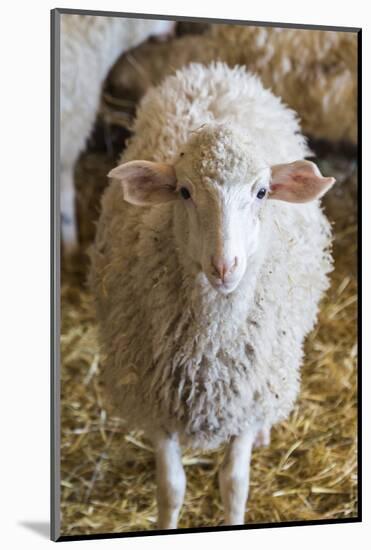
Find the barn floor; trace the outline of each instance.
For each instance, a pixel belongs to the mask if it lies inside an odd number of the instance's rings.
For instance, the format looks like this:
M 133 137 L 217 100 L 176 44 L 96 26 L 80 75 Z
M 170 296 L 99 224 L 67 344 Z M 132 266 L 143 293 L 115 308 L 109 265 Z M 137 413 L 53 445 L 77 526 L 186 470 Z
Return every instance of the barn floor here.
M 335 267 L 331 277 L 332 285 L 322 304 L 318 325 L 306 341 L 306 357 L 302 372 L 302 391 L 296 407 L 288 420 L 273 429 L 271 447 L 255 450 L 253 454 L 250 497 L 245 523 L 275 523 L 285 521 L 349 518 L 357 516 L 357 383 L 356 370 L 357 348 L 356 325 L 356 164 L 354 159 L 335 152 L 328 152 L 317 159 L 325 173 L 337 176 L 338 182 L 326 199 L 325 207 L 334 224 L 334 245 Z M 154 529 L 156 513 L 153 453 L 140 433 L 127 433 L 124 422 L 107 415 L 101 396 L 99 377 L 99 354 L 90 295 L 85 285 L 87 261 L 83 253 L 63 268 L 61 296 L 62 300 L 62 325 L 61 342 L 62 364 L 62 435 L 61 448 L 62 470 L 61 530 L 63 535 L 108 533 Z M 183 460 L 187 476 L 187 492 L 179 523 L 180 528 L 221 525 L 222 511 L 217 482 L 217 470 L 223 454 L 220 450 L 204 454 L 186 453 Z M 81 157 L 76 171 L 81 240 L 83 249 L 91 240 L 99 207 L 99 196 L 106 183 L 105 173 L 115 164 L 115 155 L 93 146 Z

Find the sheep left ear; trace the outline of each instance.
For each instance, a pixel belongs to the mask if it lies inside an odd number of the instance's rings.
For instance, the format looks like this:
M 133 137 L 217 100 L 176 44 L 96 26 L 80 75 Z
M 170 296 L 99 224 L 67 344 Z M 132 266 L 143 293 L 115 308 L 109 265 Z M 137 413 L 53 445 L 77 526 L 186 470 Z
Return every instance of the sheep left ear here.
M 124 200 L 132 204 L 140 206 L 148 206 L 168 202 L 179 198 L 176 192 L 176 184 L 177 182 L 175 170 L 171 165 L 160 163 L 145 161 L 131 161 L 122 164 L 113 169 L 108 173 L 108 177 L 118 179 L 122 186 Z
M 323 196 L 329 190 L 336 180 L 332 177 L 323 177 L 318 168 L 314 163 L 306 160 L 301 160 L 286 164 L 276 165 L 271 168 L 271 182 L 269 194 L 269 198 L 279 200 L 295 203 L 305 203 Z

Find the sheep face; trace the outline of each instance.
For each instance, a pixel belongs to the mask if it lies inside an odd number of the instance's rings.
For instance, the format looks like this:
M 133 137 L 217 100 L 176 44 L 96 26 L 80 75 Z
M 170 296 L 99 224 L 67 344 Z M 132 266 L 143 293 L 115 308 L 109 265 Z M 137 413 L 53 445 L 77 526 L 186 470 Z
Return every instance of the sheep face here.
M 193 180 L 180 178 L 179 192 L 182 197 L 187 223 L 187 231 L 182 232 L 186 241 L 188 255 L 199 265 L 213 288 L 225 294 L 229 293 L 236 289 L 243 276 L 254 261 L 254 257 L 259 247 L 259 237 L 261 221 L 260 215 L 266 200 L 269 183 L 269 170 L 265 170 L 257 177 L 253 177 L 244 184 L 239 182 L 229 186 L 221 186 L 218 181 L 205 179 L 197 183 Z
M 202 271 L 213 288 L 224 294 L 234 291 L 249 270 L 254 270 L 254 262 L 259 250 L 259 236 L 264 217 L 263 213 L 267 198 L 297 203 L 313 200 L 323 195 L 334 183 L 334 178 L 322 176 L 318 169 L 312 162 L 301 160 L 291 163 L 269 167 L 251 140 L 245 135 L 227 125 L 208 124 L 193 133 L 180 152 L 174 164 L 157 163 L 146 161 L 133 161 L 120 165 L 108 174 L 121 181 L 124 199 L 134 205 L 149 206 L 171 201 L 175 202 L 174 213 L 178 229 L 176 236 L 178 247 L 185 254 L 197 271 Z
M 175 166 L 177 183 L 176 189 L 182 201 L 177 209 L 178 215 L 182 216 L 181 206 L 184 210 L 187 230 L 183 232 L 188 254 L 200 268 L 213 288 L 224 294 L 234 291 L 253 262 L 258 249 L 261 220 L 261 212 L 268 195 L 270 172 L 268 165 L 261 161 L 254 147 L 249 144 L 244 136 L 238 135 L 229 127 L 208 125 L 196 132 L 181 153 Z

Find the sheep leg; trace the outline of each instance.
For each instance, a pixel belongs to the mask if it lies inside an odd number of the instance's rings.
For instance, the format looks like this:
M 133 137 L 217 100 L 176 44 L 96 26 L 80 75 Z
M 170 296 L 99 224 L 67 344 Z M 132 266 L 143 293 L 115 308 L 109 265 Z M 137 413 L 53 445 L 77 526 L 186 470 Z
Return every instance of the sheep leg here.
M 249 489 L 249 476 L 251 453 L 257 430 L 251 429 L 238 436 L 232 437 L 227 449 L 223 462 L 219 471 L 219 484 L 224 510 L 224 525 L 235 525 L 244 523 L 245 508 Z
M 181 451 L 177 434 L 168 434 L 163 432 L 154 436 L 154 444 L 156 463 L 157 491 L 158 519 L 158 529 L 176 529 L 179 514 L 184 498 L 186 482 L 186 476 L 182 464 Z
M 61 233 L 64 250 L 68 256 L 77 250 L 78 244 L 76 224 L 75 213 L 75 196 L 73 172 L 72 168 L 63 168 L 61 174 L 61 199 L 60 203 L 61 217 Z

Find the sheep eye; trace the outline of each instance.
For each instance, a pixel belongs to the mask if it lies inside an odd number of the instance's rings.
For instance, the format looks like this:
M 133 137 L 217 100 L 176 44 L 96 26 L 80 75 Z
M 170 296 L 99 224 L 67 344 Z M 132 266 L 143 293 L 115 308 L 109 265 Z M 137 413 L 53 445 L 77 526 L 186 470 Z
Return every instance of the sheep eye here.
M 183 187 L 180 188 L 180 193 L 182 197 L 182 198 L 186 200 L 191 198 L 191 195 L 187 188 Z
M 266 194 L 266 192 L 267 192 L 265 188 L 261 188 L 258 192 L 257 194 L 257 198 L 259 199 L 263 199 Z

